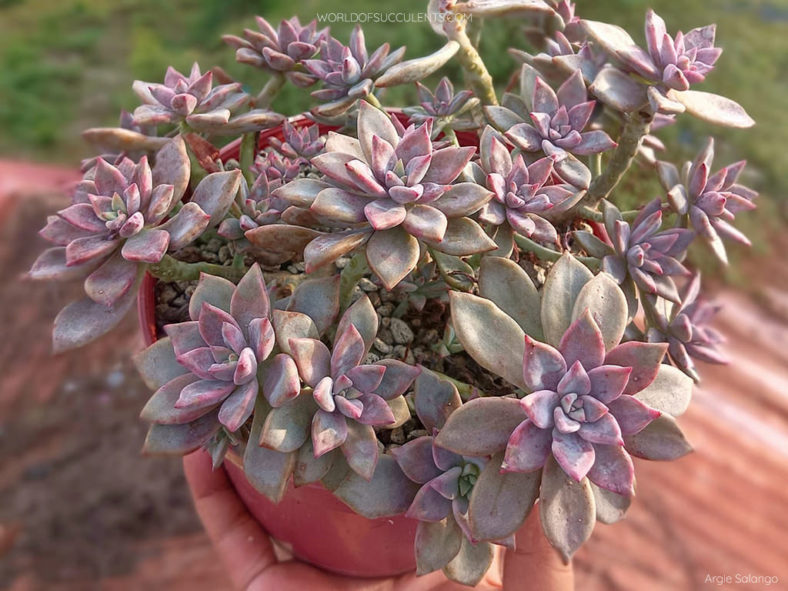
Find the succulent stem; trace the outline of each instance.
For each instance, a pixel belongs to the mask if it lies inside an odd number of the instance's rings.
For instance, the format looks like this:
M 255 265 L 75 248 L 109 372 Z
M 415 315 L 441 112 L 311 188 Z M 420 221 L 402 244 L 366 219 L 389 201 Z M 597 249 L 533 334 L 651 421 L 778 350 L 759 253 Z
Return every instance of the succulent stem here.
M 593 180 L 586 194 L 578 206 L 592 206 L 608 196 L 621 180 L 631 165 L 644 137 L 648 134 L 653 118 L 653 113 L 644 110 L 628 113 L 616 148 L 605 170 Z
M 518 246 L 524 250 L 532 253 L 542 260 L 550 262 L 554 262 L 560 259 L 562 255 L 562 252 L 555 251 L 543 246 L 524 236 L 515 233 L 514 238 Z M 573 256 L 591 270 L 597 270 L 600 265 L 600 261 L 592 257 L 584 257 L 573 255 Z
M 360 252 L 355 254 L 342 271 L 340 275 L 340 309 L 343 311 L 350 306 L 353 292 L 354 289 L 358 283 L 369 270 L 364 252 Z
M 225 278 L 236 283 L 244 274 L 246 269 L 233 266 L 224 266 L 203 262 L 189 263 L 178 260 L 169 255 L 165 254 L 160 262 L 150 265 L 148 271 L 157 278 L 164 281 L 182 281 L 199 280 L 201 272 Z
M 587 206 L 580 206 L 577 211 L 579 217 L 597 222 L 604 223 L 604 218 L 603 213 Z M 622 218 L 626 221 L 630 222 L 635 220 L 639 213 L 639 210 L 631 210 L 627 211 L 621 212 Z
M 273 74 L 261 91 L 254 100 L 254 105 L 256 108 L 265 109 L 269 108 L 274 99 L 285 85 L 286 79 L 283 74 L 278 72 Z
M 385 110 L 382 105 L 378 99 L 374 94 L 375 93 L 369 93 L 365 98 L 365 100 L 377 108 L 381 110 Z
M 593 179 L 601 176 L 602 172 L 602 152 L 596 154 L 592 154 L 589 158 L 589 168 L 591 171 Z
M 455 132 L 452 128 L 447 125 L 447 126 L 443 128 L 443 132 L 446 139 L 459 148 L 459 142 Z
M 192 151 L 188 143 L 186 143 L 186 151 L 189 159 L 190 167 L 190 181 L 189 181 L 191 189 L 194 190 L 200 182 L 208 173 L 201 165 L 198 159 Z M 178 125 L 179 134 L 183 137 L 190 133 L 193 133 L 192 128 L 184 121 Z
M 465 20 L 457 19 L 453 27 L 445 27 L 446 35 L 460 44 L 460 49 L 456 55 L 471 87 L 484 105 L 497 105 L 498 101 L 492 78 L 475 46 L 467 34 Z
M 255 132 L 243 134 L 240 149 L 240 168 L 250 187 L 254 182 L 254 176 L 250 169 L 254 162 L 255 154 L 259 135 Z

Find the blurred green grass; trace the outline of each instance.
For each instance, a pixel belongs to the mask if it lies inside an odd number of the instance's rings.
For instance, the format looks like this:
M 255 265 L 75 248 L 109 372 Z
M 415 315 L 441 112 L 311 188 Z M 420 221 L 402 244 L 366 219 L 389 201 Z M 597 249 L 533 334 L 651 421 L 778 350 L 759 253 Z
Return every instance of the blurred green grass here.
M 0 155 L 72 163 L 90 152 L 78 135 L 84 127 L 115 124 L 120 108 L 133 109 L 137 104 L 130 85 L 133 79 L 159 81 L 170 64 L 184 71 L 197 59 L 204 69 L 218 64 L 255 91 L 265 82 L 266 74 L 234 62 L 233 52 L 220 41 L 221 34 L 254 26 L 252 15 L 260 13 L 274 23 L 295 13 L 304 21 L 335 11 L 345 13 L 387 10 L 414 13 L 423 12 L 426 0 L 401 0 L 385 9 L 369 0 L 307 0 L 297 3 L 280 0 L 169 0 L 0 0 Z M 788 2 L 783 0 L 577 0 L 579 14 L 586 18 L 610 21 L 625 27 L 641 42 L 644 12 L 650 5 L 666 19 L 672 32 L 717 22 L 719 43 L 725 50 L 716 70 L 700 88 L 728 96 L 743 104 L 759 124 L 751 131 L 712 128 L 688 117 L 680 117 L 680 124 L 661 132 L 678 158 L 690 157 L 710 132 L 720 138 L 717 161 L 720 165 L 746 157 L 750 162 L 748 182 L 765 194 L 759 215 L 742 217 L 742 228 L 755 234 L 756 247 L 766 247 L 759 237 L 767 226 L 785 218 L 788 211 L 788 151 L 784 146 L 788 124 Z M 526 47 L 516 18 L 486 22 L 481 50 L 496 83 L 503 88 L 516 64 L 505 51 L 508 46 Z M 364 25 L 368 48 L 387 41 L 394 47 L 406 44 L 408 57 L 436 50 L 442 43 L 425 22 L 398 24 L 372 22 Z M 294 113 L 310 106 L 306 91 L 288 87 L 273 105 L 283 112 Z M 624 186 L 622 199 L 643 202 L 659 188 L 638 182 Z M 394 88 L 387 98 L 390 105 L 415 100 L 413 88 Z M 353 24 L 339 23 L 331 25 L 332 33 L 345 42 Z M 450 64 L 441 72 L 459 79 L 459 70 Z

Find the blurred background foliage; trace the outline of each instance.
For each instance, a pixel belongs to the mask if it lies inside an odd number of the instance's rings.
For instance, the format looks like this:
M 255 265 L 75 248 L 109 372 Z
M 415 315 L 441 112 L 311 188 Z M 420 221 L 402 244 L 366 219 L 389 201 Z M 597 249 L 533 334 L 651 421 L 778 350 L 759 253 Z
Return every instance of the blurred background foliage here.
M 222 43 L 220 35 L 254 26 L 253 15 L 262 14 L 275 25 L 295 12 L 305 22 L 319 14 L 388 11 L 417 14 L 424 11 L 426 0 L 400 0 L 385 7 L 370 0 L 257 0 L 0 0 L 0 156 L 72 163 L 90 152 L 78 135 L 85 127 L 116 124 L 119 109 L 133 110 L 137 103 L 130 86 L 133 79 L 160 81 L 168 64 L 185 71 L 195 59 L 206 69 L 217 64 L 255 92 L 265 83 L 266 74 L 234 62 L 233 51 Z M 582 17 L 616 23 L 628 29 L 641 43 L 644 11 L 651 6 L 666 19 L 671 33 L 714 22 L 718 23 L 718 41 L 725 51 L 716 70 L 701 88 L 730 97 L 744 105 L 759 124 L 752 131 L 713 129 L 688 117 L 660 134 L 675 151 L 676 160 L 691 157 L 708 132 L 719 136 L 718 166 L 743 158 L 750 160 L 748 183 L 764 193 L 758 215 L 742 215 L 739 226 L 754 238 L 756 250 L 766 250 L 765 228 L 782 226 L 788 214 L 788 151 L 785 146 L 788 118 L 788 0 L 577 0 L 577 11 Z M 516 18 L 486 22 L 480 49 L 497 84 L 503 89 L 517 63 L 505 51 L 507 47 L 528 47 Z M 442 44 L 426 22 L 398 24 L 369 22 L 363 26 L 370 51 L 386 40 L 394 47 L 407 45 L 406 58 L 426 54 Z M 621 189 L 618 200 L 642 203 L 656 196 L 661 189 L 645 176 L 637 175 Z M 304 90 L 288 87 L 273 106 L 290 115 L 310 107 L 309 95 Z M 388 105 L 415 101 L 414 88 L 395 88 L 387 98 Z M 337 23 L 330 25 L 333 35 L 346 42 L 353 24 Z M 450 65 L 440 72 L 458 81 L 461 73 Z

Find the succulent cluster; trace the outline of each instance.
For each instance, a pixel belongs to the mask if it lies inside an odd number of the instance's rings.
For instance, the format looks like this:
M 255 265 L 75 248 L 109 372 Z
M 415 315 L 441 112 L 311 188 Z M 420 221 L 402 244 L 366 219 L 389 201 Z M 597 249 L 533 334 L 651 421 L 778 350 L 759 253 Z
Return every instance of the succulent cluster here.
M 478 125 L 472 118 L 464 116 L 477 106 L 479 101 L 473 95 L 473 91 L 466 89 L 455 94 L 453 85 L 450 79 L 443 77 L 437 85 L 434 93 L 425 86 L 417 82 L 419 106 L 404 109 L 413 122 L 423 123 L 429 120 L 434 120 L 434 133 L 446 126 L 456 130 L 464 130 L 473 129 Z
M 359 514 L 369 518 L 403 515 L 418 521 L 414 552 L 419 574 L 439 570 L 466 586 L 481 581 L 499 544 L 508 547 L 537 500 L 545 535 L 567 560 L 590 535 L 597 520 L 610 523 L 622 518 L 635 492 L 633 457 L 673 460 L 691 451 L 675 419 L 686 410 L 700 372 L 695 362 L 725 363 L 721 337 L 709 324 L 717 308 L 705 300 L 687 250 L 698 237 L 725 263 L 724 239 L 748 243 L 731 223 L 737 213 L 754 208 L 756 193 L 738 182 L 744 162 L 712 172 L 713 142 L 709 140 L 694 161 L 677 168 L 656 132 L 685 112 L 712 123 L 744 128 L 752 124 L 744 109 L 729 99 L 690 89 L 709 74 L 719 56 L 712 25 L 671 37 L 655 13 L 647 14 L 647 50 L 614 25 L 583 20 L 568 0 L 430 2 L 433 26 L 446 43 L 433 54 L 403 61 L 404 48 L 390 53 L 387 43 L 369 55 L 361 28 L 355 27 L 347 47 L 313 22 L 304 26 L 295 18 L 225 38 L 239 61 L 263 69 L 270 78 L 258 95 L 247 95 L 239 81 L 213 85 L 213 73 L 167 71 L 163 84 L 133 83 L 143 103 L 116 128 L 96 128 L 85 133 L 101 154 L 87 161 L 71 205 L 50 218 L 41 235 L 55 245 L 40 256 L 29 273 L 34 279 L 84 279 L 86 298 L 65 308 L 55 321 L 54 340 L 57 351 L 84 345 L 111 330 L 132 306 L 145 273 L 160 282 L 195 281 L 186 317 L 162 327 L 135 362 L 153 395 L 141 414 L 150 425 L 145 452 L 183 454 L 204 447 L 218 467 L 229 453 L 259 492 L 279 502 L 291 481 L 297 486 L 320 483 Z M 540 53 L 512 52 L 520 59 L 519 90 L 499 97 L 465 27 L 469 16 L 523 18 Z M 637 210 L 620 211 L 617 186 L 636 158 L 662 182 L 663 194 L 644 196 Z M 303 88 L 319 83 L 312 112 L 291 119 L 267 109 L 287 82 Z M 457 92 L 447 77 L 432 92 L 421 82 L 456 56 L 470 87 Z M 383 87 L 416 83 L 419 104 L 400 110 L 382 107 Z M 225 254 L 219 265 L 203 248 L 217 242 Z M 238 137 L 219 151 L 210 141 L 218 134 Z
M 722 239 L 726 238 L 747 246 L 751 243 L 744 234 L 731 225 L 737 212 L 753 210 L 758 193 L 738 183 L 738 179 L 746 164 L 744 160 L 727 166 L 712 174 L 711 169 L 714 152 L 714 140 L 710 137 L 706 144 L 694 161 L 685 163 L 680 176 L 676 166 L 668 162 L 658 162 L 658 170 L 661 182 L 668 192 L 667 198 L 672 210 L 688 219 L 693 230 L 708 243 L 717 258 L 723 263 L 728 263 L 727 254 Z
M 238 62 L 248 64 L 275 73 L 285 74 L 291 82 L 300 87 L 308 87 L 317 80 L 302 70 L 303 62 L 315 55 L 320 44 L 327 34 L 327 30 L 317 31 L 316 20 L 303 27 L 297 17 L 282 21 L 276 30 L 263 17 L 256 17 L 258 31 L 245 28 L 242 38 L 234 35 L 224 35 L 223 40 L 230 46 L 236 48 L 236 58 Z
M 391 53 L 388 43 L 381 46 L 370 55 L 366 47 L 365 38 L 361 28 L 358 24 L 351 33 L 349 45 L 346 46 L 332 37 L 321 41 L 319 58 L 304 61 L 304 65 L 309 73 L 322 82 L 322 88 L 312 93 L 313 97 L 323 103 L 315 112 L 327 116 L 334 116 L 347 110 L 359 99 L 365 98 L 373 91 L 376 79 L 386 72 L 389 68 L 401 61 L 404 53 L 404 47 Z

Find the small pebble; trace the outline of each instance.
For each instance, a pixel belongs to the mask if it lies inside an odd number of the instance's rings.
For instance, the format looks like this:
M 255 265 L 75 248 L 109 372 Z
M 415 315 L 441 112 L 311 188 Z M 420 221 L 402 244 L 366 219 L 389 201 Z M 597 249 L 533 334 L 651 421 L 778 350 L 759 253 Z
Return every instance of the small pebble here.
M 345 268 L 349 263 L 350 262 L 350 258 L 346 257 L 339 257 L 335 262 L 335 266 L 339 269 L 341 270 Z
M 391 303 L 385 303 L 377 306 L 377 311 L 380 315 L 385 317 L 387 316 L 391 316 L 394 310 L 394 305 Z
M 390 330 L 385 327 L 379 331 L 378 336 L 382 341 L 390 345 L 394 344 L 393 336 Z M 385 317 L 383 320 L 387 320 Z
M 382 356 L 374 352 L 370 351 L 367 355 L 364 360 L 364 364 L 371 364 L 375 363 L 383 358 Z
M 406 440 L 406 436 L 402 427 L 398 427 L 391 431 L 390 439 L 391 443 L 398 444 L 404 444 Z
M 222 264 L 226 263 L 232 259 L 232 255 L 231 255 L 229 247 L 227 245 L 223 245 L 218 252 L 218 256 L 219 260 Z
M 373 342 L 374 348 L 378 350 L 380 353 L 387 354 L 392 352 L 392 345 L 385 343 L 381 338 L 376 338 Z
M 390 322 L 390 329 L 393 335 L 394 342 L 398 344 L 410 344 L 414 339 L 414 333 L 408 324 L 399 318 L 392 318 Z
M 408 435 L 408 439 L 416 439 L 416 438 L 428 435 L 428 433 L 426 429 L 418 429 L 411 431 Z M 392 440 L 393 442 L 393 437 Z
M 362 278 L 358 283 L 358 285 L 363 291 L 368 292 L 373 292 L 378 290 L 378 287 L 368 278 Z
M 424 343 L 431 344 L 438 342 L 439 338 L 439 332 L 435 329 L 429 329 L 424 331 L 419 340 Z
M 394 358 L 399 359 L 407 363 L 411 364 L 415 363 L 415 358 L 412 352 L 404 345 L 396 345 L 393 350 L 393 354 Z

